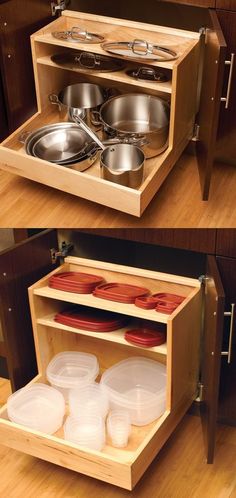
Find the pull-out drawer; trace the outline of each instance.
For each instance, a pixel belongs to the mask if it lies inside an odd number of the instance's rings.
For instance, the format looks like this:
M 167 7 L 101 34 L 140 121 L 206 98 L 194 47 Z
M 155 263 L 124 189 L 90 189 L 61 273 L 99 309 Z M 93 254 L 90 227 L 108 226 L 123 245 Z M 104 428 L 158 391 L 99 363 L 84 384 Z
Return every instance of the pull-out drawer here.
M 134 22 L 80 13 L 64 12 L 61 17 L 32 36 L 32 48 L 38 108 L 39 114 L 34 116 L 4 142 L 0 148 L 0 161 L 2 169 L 72 194 L 139 217 L 143 212 L 173 167 L 192 137 L 197 109 L 197 98 L 199 79 L 198 71 L 201 52 L 200 34 Z M 34 130 L 40 127 L 60 120 L 58 113 L 52 110 L 53 106 L 49 103 L 48 96 L 53 93 L 58 93 L 66 86 L 83 81 L 96 83 L 104 87 L 112 87 L 123 93 L 143 93 L 159 96 L 170 103 L 170 117 L 168 147 L 163 153 L 145 161 L 143 182 L 137 190 L 116 184 L 101 178 L 99 159 L 88 169 L 82 173 L 27 155 L 17 141 L 22 131 Z M 145 65 L 164 71 L 168 74 L 168 81 L 163 83 L 155 82 L 145 82 L 130 78 L 126 73 L 131 61 L 126 60 L 127 67 L 117 72 L 93 72 L 89 70 L 79 71 L 76 67 L 69 68 L 61 66 L 51 60 L 52 55 L 75 48 L 74 43 L 56 39 L 50 34 L 54 31 L 69 30 L 77 24 L 89 31 L 101 34 L 108 40 L 126 40 L 141 39 L 168 47 L 177 53 L 177 58 L 168 62 L 145 61 Z M 112 57 L 98 44 L 79 43 L 78 50 Z
M 152 292 L 170 292 L 183 296 L 184 300 L 171 315 L 160 313 L 155 310 L 145 310 L 134 305 L 98 298 L 90 294 L 80 294 L 62 291 L 49 287 L 49 276 L 45 277 L 30 288 L 30 302 L 39 374 L 32 382 L 47 382 L 45 374 L 48 363 L 55 354 L 66 350 L 90 352 L 98 357 L 101 375 L 107 368 L 128 357 L 140 356 L 154 359 L 166 365 L 167 371 L 166 409 L 162 416 L 150 424 L 142 427 L 132 426 L 131 436 L 127 447 L 123 449 L 112 447 L 108 438 L 104 449 L 100 452 L 84 449 L 65 440 L 63 436 L 63 428 L 51 436 L 30 429 L 8 421 L 6 406 L 1 410 L 0 427 L 0 436 L 2 443 L 29 454 L 124 488 L 132 489 L 141 477 L 155 456 L 168 438 L 191 404 L 196 395 L 199 365 L 199 350 L 201 315 L 201 303 L 202 293 L 198 280 L 116 265 L 72 257 L 68 257 L 63 265 L 53 272 L 53 274 L 63 271 L 80 271 L 100 275 L 108 282 L 120 282 L 147 287 Z M 54 322 L 55 313 L 63 309 L 71 303 L 116 312 L 129 317 L 129 326 L 110 333 L 91 332 Z M 125 341 L 124 332 L 140 319 L 164 324 L 166 331 L 166 344 L 149 348 L 138 347 Z

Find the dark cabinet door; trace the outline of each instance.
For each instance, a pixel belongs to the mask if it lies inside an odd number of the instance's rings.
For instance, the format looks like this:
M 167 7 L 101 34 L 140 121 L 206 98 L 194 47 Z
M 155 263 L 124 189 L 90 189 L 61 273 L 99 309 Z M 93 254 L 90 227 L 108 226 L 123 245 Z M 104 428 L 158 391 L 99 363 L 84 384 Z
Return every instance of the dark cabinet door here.
M 226 256 L 232 258 L 236 258 L 236 230 L 234 229 L 217 229 L 216 232 L 216 251 L 215 251 L 218 256 Z
M 33 337 L 28 298 L 28 287 L 57 266 L 52 264 L 50 251 L 51 247 L 57 249 L 57 234 L 56 230 L 48 230 L 30 238 L 23 242 L 15 245 L 11 248 L 0 253 L 0 315 L 8 370 L 13 390 L 20 388 L 33 378 L 37 372 Z
M 214 11 L 210 11 L 213 30 L 207 29 L 203 72 L 199 113 L 197 117 L 197 122 L 200 128 L 199 136 L 199 140 L 196 144 L 196 148 L 200 180 L 203 200 L 207 200 L 209 193 L 213 165 L 215 154 L 216 141 L 220 106 L 220 100 L 222 92 L 224 69 L 224 64 L 226 53 L 226 45 L 218 19 Z
M 235 0 L 216 0 L 216 8 L 218 9 L 222 9 L 227 10 L 236 11 L 236 4 Z
M 236 390 L 235 386 L 236 374 L 236 316 L 235 309 L 231 307 L 232 304 L 236 304 L 236 259 L 231 258 L 217 257 L 217 263 L 226 295 L 225 310 L 229 312 L 233 309 L 233 317 L 226 316 L 224 320 L 224 329 L 222 345 L 222 350 L 224 354 L 221 359 L 221 365 L 220 388 L 219 395 L 218 418 L 223 423 L 236 425 Z M 230 339 L 230 324 L 232 327 L 231 341 Z
M 2 82 L 1 71 L 0 72 L 0 140 L 1 140 L 7 136 L 8 132 L 8 130 L 7 117 L 5 104 L 4 97 Z
M 205 8 L 210 7 L 214 8 L 215 6 L 215 0 L 171 0 L 172 1 L 170 2 L 177 3 L 191 5 Z M 170 1 L 170 0 L 161 0 L 164 1 Z
M 7 112 L 9 131 L 11 132 L 36 111 L 36 103 L 30 41 L 30 35 L 51 20 L 51 4 L 50 0 L 7 0 L 0 3 L 0 64 L 3 83 L 3 88 L 5 104 Z
M 229 163 L 236 165 L 236 2 L 234 2 L 235 6 L 234 8 L 235 12 L 225 11 L 217 11 L 218 18 L 227 44 L 227 52 L 226 57 L 227 61 L 232 61 L 233 66 L 231 78 L 231 87 L 230 84 L 230 66 L 226 65 L 224 72 L 224 81 L 222 94 L 225 98 L 227 95 L 227 91 L 229 91 L 229 100 L 227 109 L 225 106 L 225 102 L 221 102 L 220 111 L 220 115 L 218 132 L 215 156 L 217 160 Z M 235 54 L 233 60 L 231 54 Z
M 219 390 L 220 367 L 221 361 L 221 351 L 224 311 L 224 291 L 215 259 L 212 255 L 208 257 L 205 284 L 204 307 L 204 327 L 202 341 L 201 376 L 201 381 L 203 385 L 203 400 L 201 404 L 201 413 L 205 443 L 206 447 L 207 460 L 208 464 L 213 462 L 214 454 L 217 413 Z

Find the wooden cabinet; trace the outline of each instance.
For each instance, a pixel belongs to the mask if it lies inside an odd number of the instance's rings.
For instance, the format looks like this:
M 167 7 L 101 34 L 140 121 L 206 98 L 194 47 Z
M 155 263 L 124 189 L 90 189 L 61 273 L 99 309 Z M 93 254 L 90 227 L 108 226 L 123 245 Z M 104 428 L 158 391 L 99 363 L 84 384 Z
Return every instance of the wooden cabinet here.
M 46 367 L 54 354 L 67 350 L 79 350 L 93 353 L 98 357 L 101 373 L 115 363 L 130 356 L 141 356 L 154 359 L 165 364 L 167 369 L 166 411 L 159 419 L 148 425 L 141 427 L 133 427 L 129 446 L 123 451 L 107 444 L 102 452 L 97 452 L 84 449 L 63 439 L 62 430 L 51 436 L 37 432 L 9 421 L 5 406 L 1 411 L 0 427 L 1 443 L 32 455 L 124 488 L 131 489 L 135 486 L 155 456 L 168 438 L 191 404 L 197 393 L 200 363 L 199 362 L 202 315 L 202 301 L 204 293 L 199 280 L 104 262 L 74 257 L 67 257 L 63 265 L 29 288 L 29 294 L 38 368 L 39 373 L 30 383 L 46 381 Z M 152 292 L 162 291 L 176 293 L 185 297 L 183 302 L 171 316 L 152 310 L 144 310 L 132 304 L 125 304 L 98 298 L 92 295 L 70 293 L 53 289 L 48 284 L 50 275 L 67 270 L 91 272 L 101 275 L 108 281 L 122 282 L 145 286 Z M 131 328 L 137 319 L 145 319 L 165 324 L 167 333 L 167 341 L 164 345 L 147 349 L 134 346 L 124 341 L 124 329 L 111 333 L 94 333 L 62 325 L 54 321 L 54 314 L 70 303 L 118 312 L 129 317 Z M 210 344 L 207 340 L 204 354 L 209 365 L 205 372 L 206 393 L 211 394 L 206 396 L 203 405 L 207 414 L 208 454 L 208 462 L 212 461 L 214 444 L 215 416 L 211 407 L 215 407 L 217 397 L 218 375 L 217 367 L 213 367 L 212 358 L 219 348 L 219 339 L 215 332 L 215 322 L 219 324 L 223 297 L 218 291 L 218 279 L 216 266 L 211 261 L 205 287 L 207 297 L 205 319 L 210 335 Z M 214 366 L 219 355 L 215 354 Z
M 221 9 L 226 10 L 236 11 L 236 7 L 235 0 L 215 0 L 215 5 L 217 9 Z
M 36 86 L 37 92 L 38 112 L 0 146 L 1 168 L 27 178 L 136 216 L 140 217 L 184 150 L 193 134 L 196 114 L 200 105 L 201 124 L 207 121 L 207 126 L 201 126 L 200 139 L 196 152 L 199 156 L 201 184 L 204 200 L 208 195 L 211 174 L 217 117 L 217 106 L 213 105 L 209 95 L 219 92 L 219 80 L 223 57 L 220 39 L 217 32 L 208 37 L 209 44 L 206 56 L 207 62 L 207 72 L 203 74 L 203 80 L 208 82 L 200 100 L 199 95 L 199 70 L 204 44 L 203 36 L 195 32 L 179 30 L 152 25 L 87 14 L 65 11 L 62 16 L 52 24 L 37 32 L 32 38 L 32 45 Z M 19 141 L 20 132 L 31 130 L 59 120 L 57 113 L 48 100 L 48 94 L 58 92 L 66 85 L 84 80 L 96 82 L 104 86 L 112 86 L 123 92 L 142 92 L 160 96 L 170 102 L 171 110 L 169 134 L 169 144 L 167 150 L 155 158 L 146 160 L 144 179 L 140 189 L 132 189 L 109 182 L 100 178 L 99 160 L 86 171 L 82 173 L 26 155 Z M 171 79 L 166 83 L 149 82 L 144 84 L 128 77 L 124 71 L 94 74 L 61 68 L 50 60 L 51 55 L 66 47 L 73 48 L 75 44 L 56 40 L 51 35 L 52 30 L 70 29 L 74 25 L 78 23 L 89 30 L 102 33 L 108 39 L 124 39 L 143 38 L 163 44 L 167 43 L 177 50 L 178 58 L 173 61 L 152 64 L 169 72 Z M 93 52 L 100 54 L 105 54 L 100 45 L 93 45 Z M 80 50 L 91 51 L 91 45 L 80 44 Z M 212 48 L 214 53 L 214 65 L 211 56 Z M 218 67 L 215 63 L 215 58 L 219 62 Z
M 171 0 L 172 2 L 177 3 L 183 4 L 190 5 L 207 8 L 207 7 L 214 8 L 215 6 L 215 0 Z M 171 1 L 169 0 L 161 0 L 164 1 Z
M 217 10 L 217 14 L 227 45 L 227 53 L 226 58 L 228 62 L 231 62 L 232 68 L 229 64 L 225 67 L 225 71 L 223 93 L 223 97 L 226 97 L 228 92 L 228 105 L 226 109 L 226 102 L 221 103 L 216 151 L 216 157 L 219 161 L 236 164 L 236 115 L 235 111 L 236 105 L 236 93 L 235 89 L 236 85 L 236 5 L 234 8 L 235 12 Z

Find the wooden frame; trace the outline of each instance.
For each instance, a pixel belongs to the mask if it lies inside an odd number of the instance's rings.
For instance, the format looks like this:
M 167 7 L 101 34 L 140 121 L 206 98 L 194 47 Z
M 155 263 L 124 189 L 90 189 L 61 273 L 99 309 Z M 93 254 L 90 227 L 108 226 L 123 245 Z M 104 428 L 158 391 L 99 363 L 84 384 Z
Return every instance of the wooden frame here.
M 159 419 L 148 425 L 141 427 L 132 426 L 132 433 L 128 447 L 123 450 L 111 446 L 108 441 L 103 451 L 99 452 L 84 449 L 63 439 L 62 429 L 52 436 L 46 435 L 8 421 L 6 405 L 0 412 L 0 435 L 2 443 L 29 454 L 127 489 L 132 489 L 141 477 L 150 463 L 168 438 L 191 404 L 196 395 L 198 375 L 200 330 L 201 324 L 201 304 L 202 294 L 200 284 L 198 280 L 103 262 L 72 257 L 67 257 L 64 264 L 49 275 L 68 270 L 74 270 L 100 274 L 108 281 L 127 282 L 148 287 L 152 292 L 164 291 L 178 293 L 186 298 L 172 315 L 165 315 L 152 310 L 147 311 L 130 304 L 119 303 L 96 298 L 91 295 L 62 292 L 48 287 L 49 274 L 29 289 L 30 304 L 39 374 L 32 382 L 46 382 L 45 373 L 48 362 L 56 353 L 66 350 L 79 350 L 91 352 L 98 357 L 101 372 L 120 360 L 133 356 L 142 356 L 152 358 L 167 365 L 167 386 L 166 411 Z M 147 349 L 136 347 L 124 341 L 123 329 L 110 334 L 97 334 L 61 325 L 53 321 L 52 315 L 64 307 L 66 303 L 74 303 L 119 312 L 135 319 L 145 318 L 166 324 L 167 336 L 167 345 Z
M 32 49 L 38 109 L 37 113 L 13 134 L 5 140 L 0 148 L 1 169 L 7 171 L 124 212 L 140 217 L 182 153 L 192 136 L 195 121 L 200 50 L 199 34 L 176 29 L 88 14 L 65 11 L 61 17 L 32 36 Z M 139 189 L 133 189 L 115 184 L 100 178 L 99 158 L 89 169 L 82 173 L 26 155 L 18 136 L 25 130 L 29 131 L 50 123 L 59 121 L 58 113 L 48 101 L 48 94 L 60 91 L 64 86 L 86 80 L 106 86 L 114 86 L 123 92 L 143 92 L 159 96 L 170 101 L 171 110 L 168 148 L 157 157 L 146 160 L 144 177 L 144 181 Z M 73 25 L 79 24 L 94 32 L 105 34 L 108 39 L 121 39 L 146 38 L 150 41 L 170 46 L 178 52 L 178 58 L 172 61 L 160 63 L 153 62 L 151 66 L 163 68 L 172 77 L 168 83 L 149 82 L 144 84 L 127 77 L 126 72 L 93 74 L 62 68 L 51 61 L 50 56 L 54 53 L 62 50 L 75 48 L 75 44 L 55 39 L 51 34 L 52 30 L 70 29 Z M 93 53 L 106 54 L 99 45 L 92 45 Z M 79 44 L 79 50 L 91 51 L 91 45 Z

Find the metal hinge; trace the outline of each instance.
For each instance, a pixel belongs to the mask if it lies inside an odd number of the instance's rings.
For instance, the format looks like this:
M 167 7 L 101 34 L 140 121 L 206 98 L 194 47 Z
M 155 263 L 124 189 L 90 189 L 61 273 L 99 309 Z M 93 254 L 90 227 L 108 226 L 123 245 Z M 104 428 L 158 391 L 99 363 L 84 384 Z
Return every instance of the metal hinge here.
M 199 126 L 196 122 L 194 125 L 193 132 L 192 141 L 197 142 L 195 141 L 199 141 L 200 128 L 200 124 Z
M 65 0 L 59 0 L 51 2 L 51 8 L 52 16 L 56 16 L 58 14 L 60 15 L 62 11 L 66 9 L 67 3 L 67 1 Z
M 57 262 L 58 258 L 65 258 L 73 249 L 73 244 L 63 241 L 61 244 L 61 249 L 59 250 L 54 249 L 56 248 L 52 248 L 50 249 L 51 257 L 52 264 L 55 264 Z
M 200 402 L 204 401 L 203 400 L 204 386 L 199 380 L 198 385 L 198 394 L 195 400 L 195 401 Z
M 201 284 L 205 284 L 206 281 L 208 277 L 205 275 L 203 274 L 199 276 L 198 279 Z

